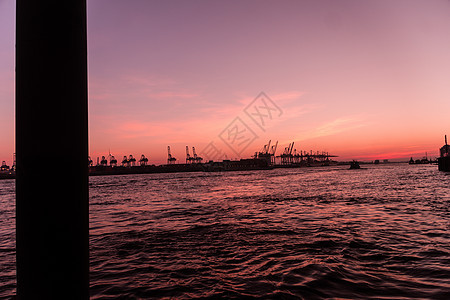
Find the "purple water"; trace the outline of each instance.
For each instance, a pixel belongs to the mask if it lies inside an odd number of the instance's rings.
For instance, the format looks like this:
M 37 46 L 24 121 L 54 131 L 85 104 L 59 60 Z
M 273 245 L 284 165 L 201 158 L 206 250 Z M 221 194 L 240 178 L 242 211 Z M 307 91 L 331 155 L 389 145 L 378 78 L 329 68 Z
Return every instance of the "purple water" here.
M 437 166 L 425 165 L 390 164 L 376 166 L 372 165 L 360 170 L 348 170 L 344 167 L 309 168 L 243 172 L 154 174 L 99 177 L 90 177 L 91 293 L 92 299 L 115 299 L 119 297 L 131 299 L 164 298 L 271 298 L 275 299 L 372 298 L 416 298 L 450 299 L 450 175 L 437 171 Z M 0 274 L 2 279 L 0 297 L 9 298 L 15 294 L 14 245 L 14 181 L 4 179 L 0 184 Z

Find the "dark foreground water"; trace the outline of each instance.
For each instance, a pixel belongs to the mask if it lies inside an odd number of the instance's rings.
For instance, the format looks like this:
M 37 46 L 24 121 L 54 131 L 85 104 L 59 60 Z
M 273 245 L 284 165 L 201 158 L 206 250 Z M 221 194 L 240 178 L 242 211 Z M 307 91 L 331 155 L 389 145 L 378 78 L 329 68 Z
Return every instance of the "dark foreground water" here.
M 114 299 L 120 297 L 134 299 L 161 298 L 262 298 L 285 299 L 359 298 L 390 299 L 409 298 L 450 299 L 450 175 L 437 171 L 437 166 L 392 165 L 369 166 L 364 170 L 347 170 L 343 167 L 288 169 L 246 172 L 155 174 L 90 178 L 91 274 L 91 295 L 93 299 Z M 14 181 L 0 181 L 0 297 L 9 297 L 15 293 L 14 245 Z

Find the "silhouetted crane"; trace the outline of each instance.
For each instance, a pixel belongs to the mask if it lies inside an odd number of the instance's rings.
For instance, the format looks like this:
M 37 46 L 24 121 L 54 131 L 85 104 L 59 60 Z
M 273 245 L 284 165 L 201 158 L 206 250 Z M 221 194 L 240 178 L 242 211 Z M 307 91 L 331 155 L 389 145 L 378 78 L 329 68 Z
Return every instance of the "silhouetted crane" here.
M 269 142 L 265 145 L 263 147 L 261 151 L 257 152 L 255 152 L 254 158 L 262 159 L 266 160 L 268 164 L 270 164 L 274 163 L 275 159 L 273 157 L 276 150 L 276 148 L 277 144 L 273 146 L 271 146 L 271 140 L 269 140 Z
M 131 166 L 135 166 L 136 162 L 136 160 L 133 156 L 133 155 L 130 154 L 129 157 L 129 165 Z
M 276 152 L 278 144 L 278 141 L 276 141 L 276 144 L 272 146 L 271 147 L 271 152 L 270 152 L 272 164 L 275 164 Z
M 281 159 L 281 163 L 284 164 L 289 164 L 293 162 L 293 157 L 292 153 L 294 144 L 294 142 L 290 143 L 287 148 L 286 146 L 285 149 L 283 153 L 279 156 Z
M 168 164 L 172 164 L 176 162 L 176 158 L 172 156 L 170 148 L 170 146 L 168 146 L 168 157 L 167 162 Z
M 105 167 L 106 165 L 107 167 L 107 161 L 105 157 L 106 156 L 102 156 L 101 158 L 100 165 Z
M 201 163 L 203 159 L 203 158 L 198 156 L 196 152 L 195 147 L 192 147 L 193 155 L 194 156 L 193 159 L 195 163 Z
M 189 163 L 191 163 L 193 159 L 190 155 L 189 151 L 189 147 L 187 145 L 186 148 L 186 164 Z
M 129 161 L 127 157 L 128 156 L 124 156 L 121 164 L 123 165 L 121 166 L 125 166 L 128 167 L 129 165 Z
M 277 148 L 278 142 L 277 140 L 276 144 L 271 147 L 271 154 L 273 155 L 277 154 L 276 153 Z
M 139 162 L 140 162 L 140 166 L 146 166 L 148 162 L 148 158 L 146 158 L 144 154 L 142 154 L 140 159 Z
M 110 166 L 115 167 L 117 166 L 117 158 L 116 160 L 114 156 L 111 156 L 110 161 Z

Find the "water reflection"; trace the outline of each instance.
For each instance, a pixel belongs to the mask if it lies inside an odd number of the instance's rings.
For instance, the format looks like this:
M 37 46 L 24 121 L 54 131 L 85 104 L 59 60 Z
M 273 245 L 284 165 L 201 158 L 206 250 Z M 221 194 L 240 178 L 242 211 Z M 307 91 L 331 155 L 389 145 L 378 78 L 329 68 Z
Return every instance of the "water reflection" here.
M 174 297 L 179 298 L 235 298 L 252 297 L 317 299 L 330 297 L 353 298 L 450 298 L 450 292 L 449 176 L 436 170 L 435 166 L 381 165 L 353 171 L 338 167 L 291 169 L 247 172 L 154 174 L 124 176 L 94 177 L 90 178 L 91 274 L 91 298 L 117 297 L 144 298 Z M 14 181 L 1 181 L 0 271 L 5 283 L 0 291 L 0 296 L 12 295 L 15 287 L 14 254 Z

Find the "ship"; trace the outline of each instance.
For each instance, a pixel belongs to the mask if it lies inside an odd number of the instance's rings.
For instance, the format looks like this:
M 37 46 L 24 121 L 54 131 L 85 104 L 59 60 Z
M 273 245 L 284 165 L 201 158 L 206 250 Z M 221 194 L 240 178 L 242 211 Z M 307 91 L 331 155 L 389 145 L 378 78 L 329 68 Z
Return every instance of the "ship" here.
M 445 134 L 445 144 L 444 146 L 440 148 L 440 156 L 438 159 L 438 170 L 441 171 L 450 172 L 450 147 L 447 143 L 447 137 Z
M 361 169 L 361 168 L 358 161 L 354 160 L 350 163 L 350 165 L 349 169 Z
M 7 165 L 5 161 L 2 161 L 2 163 L 0 167 L 0 179 L 14 179 L 15 177 L 15 167 L 14 164 L 12 168 L 11 168 Z
M 434 161 L 430 158 L 429 160 L 428 157 L 427 153 L 425 153 L 425 157 L 424 157 L 421 159 L 417 159 L 415 160 L 411 157 L 409 161 L 409 164 L 432 164 L 433 162 Z

